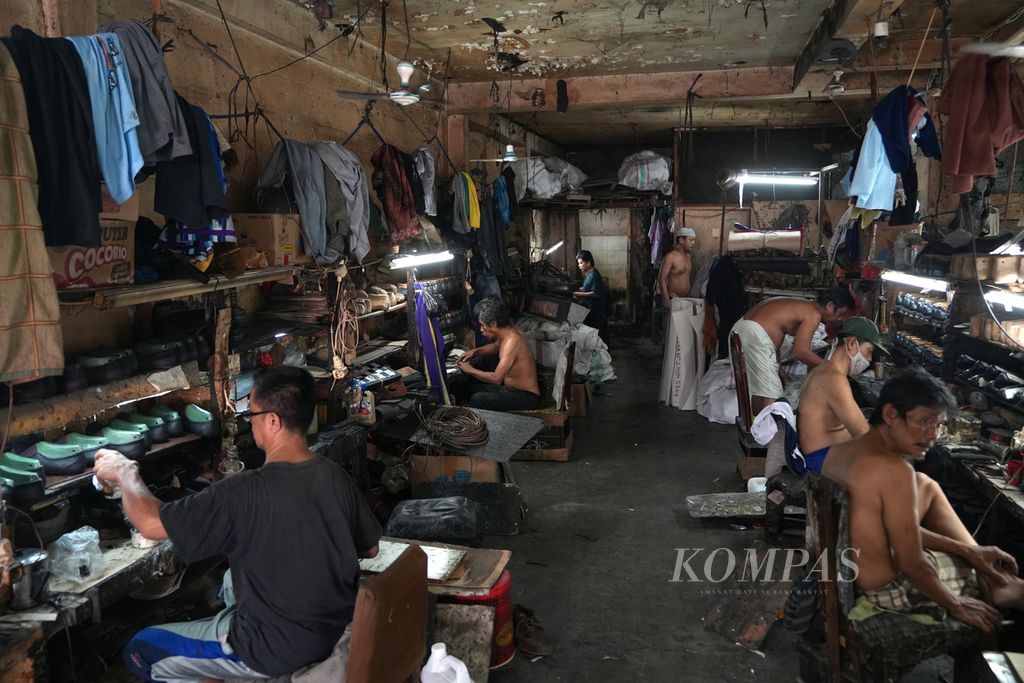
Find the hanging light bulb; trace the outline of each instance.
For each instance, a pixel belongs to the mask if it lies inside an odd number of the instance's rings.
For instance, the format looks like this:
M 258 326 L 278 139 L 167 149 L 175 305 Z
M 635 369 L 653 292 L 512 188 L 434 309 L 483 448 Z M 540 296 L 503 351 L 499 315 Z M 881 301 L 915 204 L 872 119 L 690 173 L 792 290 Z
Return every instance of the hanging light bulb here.
M 518 160 L 518 156 L 512 144 L 507 144 L 502 160 L 505 162 L 513 162 Z
M 402 60 L 396 65 L 396 69 L 400 77 L 402 88 L 408 88 L 414 71 L 414 65 L 408 61 Z

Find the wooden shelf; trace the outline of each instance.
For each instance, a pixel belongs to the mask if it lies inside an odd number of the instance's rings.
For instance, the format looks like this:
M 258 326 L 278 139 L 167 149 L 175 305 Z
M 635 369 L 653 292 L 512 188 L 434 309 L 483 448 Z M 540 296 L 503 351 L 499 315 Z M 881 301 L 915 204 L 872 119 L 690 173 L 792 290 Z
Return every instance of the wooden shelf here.
M 370 348 L 357 349 L 358 354 L 353 365 L 360 366 L 381 360 L 397 353 L 403 350 L 407 342 L 403 340 L 397 341 L 387 341 L 375 344 Z
M 405 310 L 408 305 L 404 302 L 385 310 L 376 311 L 369 313 L 357 316 L 356 320 L 364 320 L 391 313 Z
M 18 436 L 52 428 L 63 427 L 72 422 L 89 418 L 111 408 L 155 397 L 173 391 L 201 386 L 197 363 L 193 361 L 169 370 L 151 372 L 104 385 L 96 386 L 46 399 L 14 406 L 11 417 L 9 436 Z M 151 383 L 148 378 L 159 374 L 164 382 L 158 387 Z M 8 410 L 4 407 L 0 412 L 0 424 L 7 424 Z M 168 375 L 175 370 L 180 370 L 182 374 L 176 379 Z
M 83 473 L 71 475 L 47 475 L 46 482 L 45 497 L 49 498 L 70 489 L 89 483 L 92 476 L 92 467 Z M 167 454 L 181 447 L 202 440 L 199 435 L 192 433 L 187 433 L 181 436 L 169 439 L 166 443 L 156 444 L 145 454 L 135 459 L 139 462 L 146 462 Z M 49 501 L 44 500 L 32 507 L 35 509 L 45 506 Z
M 84 290 L 73 289 L 60 291 L 61 302 L 82 304 L 91 303 L 97 309 L 108 309 L 198 295 L 219 291 L 226 291 L 246 286 L 291 279 L 296 266 L 275 266 L 267 268 L 248 271 L 235 278 L 228 278 L 222 275 L 213 275 L 206 284 L 192 280 L 170 280 L 141 285 L 132 285 Z

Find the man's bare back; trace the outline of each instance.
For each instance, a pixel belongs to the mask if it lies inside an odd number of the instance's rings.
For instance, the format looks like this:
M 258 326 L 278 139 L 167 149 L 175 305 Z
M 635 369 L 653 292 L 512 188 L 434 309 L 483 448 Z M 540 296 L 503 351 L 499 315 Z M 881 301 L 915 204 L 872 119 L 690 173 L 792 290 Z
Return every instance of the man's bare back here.
M 692 262 L 690 254 L 678 249 L 673 249 L 666 254 L 663 260 L 659 276 L 662 300 L 664 307 L 669 308 L 671 298 L 690 296 L 692 273 Z
M 506 358 L 511 358 L 511 367 L 505 376 L 503 384 L 508 388 L 540 394 L 539 386 L 537 377 L 536 362 L 531 349 L 522 331 L 515 327 L 511 327 L 509 335 L 500 342 L 499 355 L 499 367 Z
M 798 412 L 799 445 L 805 455 L 846 441 L 867 431 L 867 422 L 854 399 L 847 374 L 826 362 L 813 369 L 806 378 L 801 391 Z M 848 424 L 855 424 L 858 428 L 857 433 L 850 433 Z M 837 352 L 844 351 L 840 347 Z
M 777 348 L 781 347 L 785 334 L 796 336 L 801 327 L 810 328 L 812 336 L 822 319 L 820 309 L 815 302 L 797 298 L 779 297 L 761 301 L 743 317 L 759 324 L 767 333 Z
M 894 579 L 899 573 L 892 557 L 892 545 L 883 517 L 883 500 L 888 491 L 914 487 L 915 474 L 911 465 L 905 460 L 886 455 L 880 455 L 863 450 L 863 437 L 832 446 L 821 471 L 824 476 L 844 486 L 849 494 L 851 547 L 859 551 L 856 563 L 858 568 L 857 587 L 862 591 L 878 589 Z M 917 518 L 911 520 L 915 528 L 919 525 Z M 911 532 L 918 533 L 914 527 Z

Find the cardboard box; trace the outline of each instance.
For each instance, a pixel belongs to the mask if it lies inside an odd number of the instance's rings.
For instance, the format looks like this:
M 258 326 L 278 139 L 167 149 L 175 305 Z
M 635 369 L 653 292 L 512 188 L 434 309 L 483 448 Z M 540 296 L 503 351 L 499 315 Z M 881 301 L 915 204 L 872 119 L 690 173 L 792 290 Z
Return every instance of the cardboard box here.
M 97 287 L 132 283 L 134 274 L 134 245 L 135 221 L 101 220 L 101 244 L 96 247 L 66 246 L 48 248 L 57 289 Z
M 120 220 L 133 223 L 137 222 L 140 214 L 140 194 L 138 190 L 123 204 L 118 204 L 110 195 L 105 184 L 101 184 L 101 194 L 102 208 L 99 215 L 101 219 Z
M 527 296 L 527 312 L 533 315 L 545 318 L 559 323 L 567 321 L 572 303 L 570 299 L 538 294 Z
M 232 216 L 236 231 L 241 238 L 248 239 L 258 249 L 266 253 L 268 264 L 272 266 L 295 265 L 309 263 L 313 259 L 305 254 L 301 236 L 299 218 L 298 214 L 251 213 L 253 214 L 233 214 Z
M 494 483 L 500 481 L 497 462 L 483 458 L 461 455 L 446 455 L 432 456 L 412 455 L 410 461 L 410 484 L 413 491 L 423 484 L 436 481 L 463 483 Z

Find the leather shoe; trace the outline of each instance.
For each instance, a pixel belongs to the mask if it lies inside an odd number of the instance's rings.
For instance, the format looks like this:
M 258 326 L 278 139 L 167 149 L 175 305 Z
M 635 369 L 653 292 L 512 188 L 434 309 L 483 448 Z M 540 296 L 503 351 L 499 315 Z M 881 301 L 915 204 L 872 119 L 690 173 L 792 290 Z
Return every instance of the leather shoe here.
M 520 605 L 514 605 L 513 610 L 513 620 L 515 636 L 515 643 L 519 650 L 526 654 L 534 656 L 546 656 L 552 654 L 554 650 L 533 611 Z

